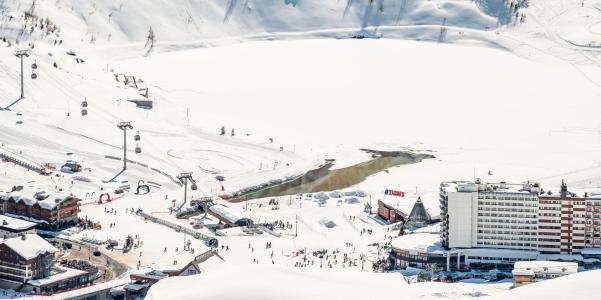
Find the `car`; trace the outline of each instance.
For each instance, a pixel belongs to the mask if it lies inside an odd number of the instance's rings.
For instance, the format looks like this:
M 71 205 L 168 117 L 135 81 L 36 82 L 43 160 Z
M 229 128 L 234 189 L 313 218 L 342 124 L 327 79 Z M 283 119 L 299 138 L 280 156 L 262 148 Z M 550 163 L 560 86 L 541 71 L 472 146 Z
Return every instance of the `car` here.
M 355 193 L 356 196 L 361 197 L 365 197 L 368 195 L 363 191 L 359 190 L 358 189 Z
M 95 250 L 94 252 L 93 250 L 93 255 L 99 257 L 97 256 L 101 256 L 101 252 L 99 250 Z
M 344 195 L 343 194 L 337 191 L 331 191 L 333 192 L 329 192 L 328 195 L 332 198 L 340 198 Z
M 330 198 L 326 193 L 322 192 L 319 193 L 314 195 L 313 194 L 313 198 L 321 201 L 325 201 L 329 199 Z
M 216 180 L 220 181 L 224 181 L 225 180 L 224 176 L 218 175 L 214 178 L 216 178 Z

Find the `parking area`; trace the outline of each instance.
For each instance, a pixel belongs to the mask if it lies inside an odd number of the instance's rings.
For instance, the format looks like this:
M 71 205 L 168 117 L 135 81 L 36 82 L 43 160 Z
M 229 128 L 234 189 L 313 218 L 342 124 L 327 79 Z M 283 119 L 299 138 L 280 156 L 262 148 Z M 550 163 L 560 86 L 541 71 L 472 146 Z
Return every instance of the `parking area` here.
M 57 257 L 58 261 L 65 260 L 81 260 L 89 262 L 98 268 L 98 278 L 93 282 L 96 284 L 112 280 L 124 274 L 127 270 L 126 266 L 105 255 L 99 251 L 97 253 L 97 248 L 91 245 L 69 241 L 58 238 L 51 238 L 49 239 L 60 251 Z

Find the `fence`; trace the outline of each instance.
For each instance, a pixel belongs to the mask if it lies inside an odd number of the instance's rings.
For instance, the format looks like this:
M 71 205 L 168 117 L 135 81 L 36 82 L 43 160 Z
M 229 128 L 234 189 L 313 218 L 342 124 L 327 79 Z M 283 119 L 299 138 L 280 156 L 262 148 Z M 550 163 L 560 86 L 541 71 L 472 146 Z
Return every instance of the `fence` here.
M 176 224 L 160 218 L 155 217 L 149 214 L 140 211 L 140 215 L 150 220 L 155 223 L 163 225 L 173 229 L 179 232 L 183 232 L 192 236 L 198 239 L 200 239 L 208 243 L 212 240 L 217 240 L 213 237 L 210 237 L 195 230 Z
M 204 262 L 213 256 L 218 255 L 217 249 L 211 249 L 195 257 L 194 260 L 197 264 Z
M 130 160 L 128 158 L 127 162 L 131 163 L 136 164 L 142 167 L 147 168 L 160 174 L 164 176 L 172 182 L 177 185 L 181 187 L 183 186 L 183 184 L 177 180 L 171 175 L 158 169 L 151 167 L 149 167 L 149 165 L 141 163 L 136 161 Z M 122 160 L 122 158 L 114 156 L 109 155 L 105 155 L 105 159 L 106 158 L 114 160 Z
M 24 160 L 19 159 L 12 155 L 2 152 L 0 152 L 0 158 L 4 161 L 8 161 L 32 171 L 36 172 L 41 173 L 42 169 L 42 166 L 38 164 L 25 162 Z

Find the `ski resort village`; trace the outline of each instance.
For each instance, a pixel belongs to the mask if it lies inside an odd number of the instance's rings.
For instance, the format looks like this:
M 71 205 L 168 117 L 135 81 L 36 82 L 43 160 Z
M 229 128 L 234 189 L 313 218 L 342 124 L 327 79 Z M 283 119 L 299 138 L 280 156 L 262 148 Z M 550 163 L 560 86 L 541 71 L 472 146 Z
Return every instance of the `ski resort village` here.
M 487 299 L 601 299 L 601 88 L 601 0 L 0 0 L 0 299 L 147 299 L 151 300 L 214 299 Z

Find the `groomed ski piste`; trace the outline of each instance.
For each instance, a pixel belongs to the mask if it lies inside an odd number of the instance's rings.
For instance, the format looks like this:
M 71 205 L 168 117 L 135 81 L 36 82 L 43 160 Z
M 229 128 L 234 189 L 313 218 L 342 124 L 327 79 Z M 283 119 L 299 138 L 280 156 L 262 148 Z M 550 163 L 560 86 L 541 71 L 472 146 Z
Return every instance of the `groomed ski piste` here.
M 5 192 L 20 184 L 30 196 L 37 191 L 75 195 L 82 199 L 79 216 L 100 223 L 103 229 L 63 232 L 63 239 L 124 242 L 127 235 L 137 235 L 138 247 L 127 252 L 99 249 L 133 271 L 181 267 L 211 248 L 202 240 L 142 217 L 139 211 L 219 240 L 219 255 L 200 265 L 203 275 L 162 281 L 150 290 L 148 299 L 282 299 L 323 299 L 336 294 L 351 299 L 376 298 L 380 295 L 406 294 L 408 299 L 535 298 L 561 287 L 585 285 L 599 274 L 592 271 L 512 290 L 509 283 L 415 283 L 415 278 L 397 273 L 372 274 L 372 264 L 385 257 L 373 243 L 384 244 L 398 233 L 365 212 L 366 203 L 376 207 L 385 189 L 406 190 L 408 203 L 420 197 L 431 215 L 438 215 L 438 186 L 444 180 L 483 178 L 487 180 L 534 180 L 553 190 L 563 178 L 573 187 L 590 190 L 601 187 L 599 123 L 600 69 L 601 1 L 530 0 L 530 6 L 519 10 L 526 17 L 523 23 L 506 11 L 505 1 L 405 0 L 168 1 L 150 0 L 111 1 L 37 0 L 33 13 L 56 24 L 61 30 L 42 34 L 42 30 L 22 30 L 23 13 L 31 10 L 31 1 L 8 0 L 0 3 L 0 49 L 0 152 L 30 164 L 61 166 L 67 159 L 82 163 L 83 172 L 48 177 L 7 162 L 0 164 L 0 190 Z M 207 228 L 220 222 L 211 214 L 194 217 L 205 227 L 193 230 L 190 219 L 177 219 L 171 210 L 191 198 L 216 197 L 274 180 L 294 178 L 323 165 L 327 159 L 334 159 L 334 170 L 371 160 L 371 155 L 360 149 L 432 154 L 435 158 L 393 167 L 339 191 L 366 193 L 356 201 L 329 199 L 324 205 L 306 196 L 271 197 L 234 203 L 215 199 L 216 205 L 235 216 L 261 223 L 283 222 L 284 229 L 252 236 L 239 228 L 212 231 Z M 176 174 L 191 172 L 199 187 L 183 202 L 183 188 L 177 184 Z M 25 98 L 19 100 L 20 66 L 14 51 L 30 48 L 25 64 Z M 122 173 L 123 133 L 116 124 L 129 120 L 135 129 L 128 131 L 128 169 Z M 339 251 L 338 256 L 307 263 L 298 252 Z M 134 194 L 139 180 L 152 183 L 148 194 Z M 153 109 L 141 108 L 129 100 L 151 100 Z M 343 254 L 359 264 L 345 265 L 339 261 Z M 128 184 L 131 190 L 119 195 L 113 191 Z M 99 201 L 99 195 L 109 192 L 112 202 Z M 147 46 L 150 26 L 156 41 Z M 125 84 L 126 76 L 134 76 L 137 82 Z M 232 282 L 240 282 L 240 290 L 230 289 Z M 89 103 L 83 116 L 82 101 Z M 275 197 L 277 205 L 268 204 Z

